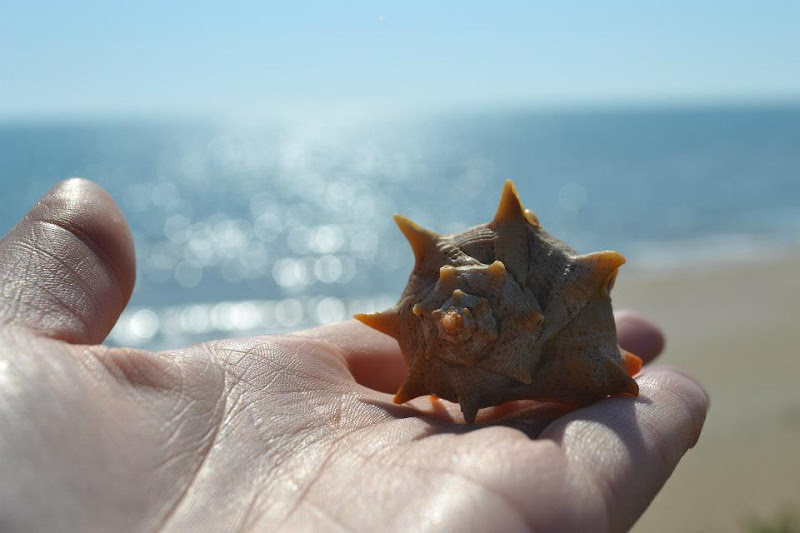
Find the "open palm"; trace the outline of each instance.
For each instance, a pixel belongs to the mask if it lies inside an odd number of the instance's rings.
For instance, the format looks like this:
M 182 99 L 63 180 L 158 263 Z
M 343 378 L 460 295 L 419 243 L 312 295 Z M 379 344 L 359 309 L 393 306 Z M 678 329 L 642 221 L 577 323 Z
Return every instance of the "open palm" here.
M 54 188 L 0 243 L 0 529 L 78 531 L 235 529 L 336 530 L 623 530 L 633 525 L 698 436 L 707 410 L 707 395 L 689 377 L 673 370 L 647 370 L 638 377 L 640 397 L 614 397 L 568 413 L 565 407 L 520 402 L 482 412 L 475 426 L 464 425 L 453 405 L 421 398 L 401 407 L 393 404 L 390 397 L 404 376 L 403 360 L 393 340 L 354 322 L 285 335 L 220 341 L 159 353 L 100 346 L 127 302 L 134 282 L 134 254 L 129 231 L 116 205 L 98 186 L 83 180 L 69 180 Z M 661 336 L 653 326 L 634 314 L 618 315 L 620 344 L 649 360 L 661 350 Z

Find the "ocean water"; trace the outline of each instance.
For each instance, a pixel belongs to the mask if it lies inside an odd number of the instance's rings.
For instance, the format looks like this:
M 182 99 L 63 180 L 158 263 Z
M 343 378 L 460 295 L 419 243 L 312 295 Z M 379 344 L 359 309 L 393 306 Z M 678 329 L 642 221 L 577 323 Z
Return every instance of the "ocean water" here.
M 526 206 L 536 212 L 546 229 L 582 252 L 614 248 L 629 257 L 628 269 L 651 269 L 700 261 L 725 262 L 757 254 L 763 247 L 790 248 L 800 243 L 800 107 L 651 109 L 557 112 L 524 110 L 342 123 L 315 121 L 237 125 L 206 122 L 0 122 L 0 232 L 5 233 L 50 186 L 64 177 L 81 176 L 97 181 L 118 201 L 130 223 L 137 249 L 137 286 L 128 308 L 108 342 L 155 348 L 176 346 L 211 338 L 280 331 L 338 321 L 355 312 L 376 310 L 395 303 L 414 261 L 390 216 L 397 211 L 438 232 L 455 232 L 492 218 L 504 179 L 513 178 Z

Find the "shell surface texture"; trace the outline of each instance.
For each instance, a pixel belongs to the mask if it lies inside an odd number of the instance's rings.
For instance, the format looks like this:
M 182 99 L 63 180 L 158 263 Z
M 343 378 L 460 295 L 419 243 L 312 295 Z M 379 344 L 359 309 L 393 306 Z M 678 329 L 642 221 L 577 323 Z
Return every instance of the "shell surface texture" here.
M 395 214 L 395 221 L 410 243 L 416 262 L 398 304 L 384 312 L 356 315 L 355 319 L 396 339 L 408 365 L 408 375 L 393 399 L 399 404 L 426 394 L 459 403 L 466 423 L 474 423 L 478 409 L 520 399 L 588 403 L 616 393 L 638 395 L 638 387 L 632 377 L 641 367 L 641 360 L 618 346 L 610 294 L 619 267 L 626 261 L 622 255 L 610 250 L 581 255 L 542 229 L 536 216 L 522 206 L 512 181 L 505 183 L 494 220 L 457 234 L 439 235 Z

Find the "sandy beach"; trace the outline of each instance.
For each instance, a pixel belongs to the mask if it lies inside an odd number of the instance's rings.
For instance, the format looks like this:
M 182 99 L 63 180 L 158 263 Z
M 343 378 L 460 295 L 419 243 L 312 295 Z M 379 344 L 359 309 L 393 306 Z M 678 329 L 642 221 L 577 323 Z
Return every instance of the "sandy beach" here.
M 800 351 L 796 345 L 800 332 L 800 252 L 752 260 L 684 268 L 656 275 L 637 272 L 635 263 L 619 276 L 613 297 L 615 308 L 637 309 L 663 326 L 667 337 L 667 350 L 654 364 L 676 366 L 686 370 L 704 385 L 711 396 L 711 407 L 700 442 L 684 458 L 667 484 L 635 527 L 636 532 L 676 532 L 747 531 L 748 518 L 774 519 L 788 506 L 800 511 Z

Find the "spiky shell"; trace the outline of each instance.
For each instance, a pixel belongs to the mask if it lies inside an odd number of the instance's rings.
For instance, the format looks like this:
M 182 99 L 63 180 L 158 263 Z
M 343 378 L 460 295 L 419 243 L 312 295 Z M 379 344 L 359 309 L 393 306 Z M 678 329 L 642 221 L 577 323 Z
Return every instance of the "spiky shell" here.
M 618 347 L 610 294 L 619 267 L 626 261 L 622 255 L 611 250 L 581 255 L 542 229 L 536 216 L 522 206 L 512 181 L 506 181 L 494 220 L 453 235 L 438 235 L 397 214 L 394 219 L 414 250 L 415 265 L 398 304 L 382 313 L 355 315 L 358 320 L 397 339 L 409 367 L 408 376 L 393 399 L 398 404 L 429 393 L 460 404 L 466 422 L 474 422 L 478 409 L 517 399 L 542 399 L 587 402 L 617 393 L 638 394 L 638 386 L 630 376 L 638 372 L 642 361 Z

